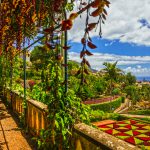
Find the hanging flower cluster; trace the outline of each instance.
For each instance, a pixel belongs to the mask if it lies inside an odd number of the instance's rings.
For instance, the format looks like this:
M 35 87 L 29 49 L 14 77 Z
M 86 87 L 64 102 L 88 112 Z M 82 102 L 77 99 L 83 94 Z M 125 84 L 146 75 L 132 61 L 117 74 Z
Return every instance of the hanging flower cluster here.
M 42 1 L 36 0 L 2 0 L 0 4 L 0 56 L 2 53 L 2 49 L 6 51 L 7 52 L 13 45 L 19 51 L 26 42 L 30 39 L 36 36 L 38 32 L 45 28 L 46 29 L 48 30 L 49 28 L 49 33 L 52 33 L 55 29 L 56 28 L 60 28 L 61 26 L 61 31 L 65 31 L 71 29 L 73 25 L 73 20 L 80 14 L 84 11 L 92 7 L 94 8 L 94 11 L 90 14 L 88 14 L 94 17 L 99 16 L 100 16 L 100 21 L 101 19 L 103 23 L 106 18 L 107 17 L 104 16 L 108 14 L 104 8 L 105 6 L 109 6 L 110 3 L 106 0 L 99 0 L 89 1 L 92 3 L 86 4 L 87 3 L 82 3 L 82 0 L 80 0 L 80 2 L 82 6 L 80 10 L 76 13 L 72 13 L 68 19 L 67 20 L 63 20 L 64 12 L 64 7 L 65 9 L 69 1 L 65 0 L 60 0 L 56 2 L 55 0 L 46 0 Z M 97 24 L 98 23 L 93 23 L 95 24 L 89 24 L 87 28 L 87 32 L 92 30 Z M 71 0 L 70 4 L 74 2 L 74 0 Z
M 100 37 L 102 35 L 101 30 L 101 23 L 105 23 L 107 12 L 105 8 L 105 7 L 109 7 L 110 2 L 107 0 L 96 0 L 89 4 L 87 4 L 91 6 L 87 10 L 87 14 L 85 28 L 85 32 L 83 38 L 82 37 L 81 42 L 83 46 L 82 51 L 80 53 L 80 58 L 82 59 L 81 64 L 81 68 L 78 70 L 77 75 L 80 75 L 81 79 L 81 85 L 82 85 L 87 82 L 84 76 L 85 74 L 89 74 L 88 70 L 86 69 L 91 67 L 90 64 L 86 58 L 86 56 L 89 56 L 94 55 L 87 49 L 96 49 L 97 47 L 93 42 L 89 35 L 90 31 L 91 31 L 99 25 L 100 25 L 100 29 L 99 33 Z M 89 18 L 92 17 L 98 17 L 98 18 L 97 22 L 91 23 L 89 23 Z M 87 5 L 86 3 L 81 3 L 80 9 L 83 10 L 82 5 Z M 91 13 L 91 11 L 90 8 L 93 8 Z
M 52 24 L 59 23 L 58 20 L 59 19 L 61 14 L 62 14 L 62 10 L 66 3 L 66 1 L 65 0 L 61 0 L 56 2 L 55 0 L 46 0 L 42 1 L 36 0 L 2 0 L 0 4 L 0 50 L 0 54 L 2 54 L 2 49 L 6 51 L 7 52 L 13 46 L 15 46 L 19 51 L 22 47 L 23 43 L 25 43 L 27 39 L 33 38 L 41 28 L 46 28 L 46 27 L 51 25 Z

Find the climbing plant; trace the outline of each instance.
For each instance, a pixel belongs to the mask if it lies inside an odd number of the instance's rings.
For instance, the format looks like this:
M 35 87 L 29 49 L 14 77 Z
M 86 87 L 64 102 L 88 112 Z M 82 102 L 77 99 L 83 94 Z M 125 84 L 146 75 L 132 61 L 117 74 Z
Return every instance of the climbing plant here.
M 70 90 L 69 89 L 66 93 L 65 91 L 65 87 L 63 85 L 65 84 L 64 79 L 62 75 L 62 56 L 60 55 L 61 47 L 60 43 L 60 39 L 57 37 L 53 42 L 53 49 L 48 48 L 51 52 L 50 59 L 49 61 L 46 69 L 49 75 L 47 79 L 42 81 L 44 81 L 42 86 L 43 88 L 42 92 L 43 91 L 45 91 L 44 95 L 40 93 L 39 97 L 40 96 L 44 96 L 46 100 L 46 104 L 48 105 L 48 129 L 44 131 L 41 131 L 42 136 L 38 139 L 39 147 L 39 148 L 44 149 L 65 149 L 70 147 L 71 131 L 72 133 L 73 124 L 79 121 L 83 120 L 83 118 L 80 114 L 84 115 L 84 120 L 89 118 L 86 115 L 86 111 L 84 108 L 83 104 L 81 104 L 81 100 L 75 95 L 74 91 Z M 37 87 L 33 88 L 33 93 L 35 89 L 39 90 L 35 88 Z M 48 140 L 50 142 L 45 142 Z M 44 136 L 44 140 L 43 142 L 43 138 Z

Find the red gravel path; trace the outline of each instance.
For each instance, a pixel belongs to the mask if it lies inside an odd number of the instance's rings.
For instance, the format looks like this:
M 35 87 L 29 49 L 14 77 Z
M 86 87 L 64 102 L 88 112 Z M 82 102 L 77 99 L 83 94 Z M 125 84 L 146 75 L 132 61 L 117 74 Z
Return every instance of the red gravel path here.
M 12 115 L 8 112 L 7 111 L 5 106 L 0 99 L 0 150 L 31 150 L 35 149 L 30 146 L 32 145 L 29 145 L 29 141 L 32 142 L 28 139 L 24 137 L 22 133 L 20 128 L 18 128 L 18 127 L 15 120 L 13 119 Z

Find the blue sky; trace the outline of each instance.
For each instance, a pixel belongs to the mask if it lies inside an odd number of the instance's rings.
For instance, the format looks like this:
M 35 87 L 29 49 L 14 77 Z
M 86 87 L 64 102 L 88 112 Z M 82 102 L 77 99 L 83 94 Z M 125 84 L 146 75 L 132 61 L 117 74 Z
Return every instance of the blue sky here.
M 108 14 L 107 19 L 105 23 L 106 24 L 102 26 L 102 30 L 103 36 L 101 40 L 98 36 L 98 31 L 90 33 L 91 38 L 92 36 L 93 43 L 97 45 L 97 49 L 91 51 L 94 55 L 87 58 L 90 62 L 92 67 L 99 70 L 103 67 L 103 62 L 106 61 L 113 62 L 117 60 L 118 62 L 118 67 L 122 68 L 126 72 L 131 72 L 137 76 L 150 76 L 150 16 L 149 12 L 150 4 L 150 0 L 134 0 L 126 2 L 125 0 L 110 0 L 111 4 L 109 9 L 107 9 Z M 75 20 L 73 29 L 69 33 L 69 37 L 70 41 L 68 42 L 72 47 L 69 53 L 70 57 L 69 58 L 76 61 L 80 62 L 79 53 L 82 48 L 80 41 L 84 33 L 84 26 L 85 14 L 83 14 L 81 19 L 79 18 Z M 90 18 L 93 23 L 96 19 L 94 18 Z
M 99 37 L 95 37 L 93 38 L 92 39 L 93 43 L 95 43 L 97 47 L 96 49 L 92 50 L 92 52 L 108 53 L 113 54 L 120 55 L 137 56 L 146 56 L 150 55 L 150 48 L 149 46 L 139 45 L 128 43 L 127 42 L 125 43 L 119 42 L 119 40 L 112 40 L 102 39 L 104 38 L 100 39 Z M 82 47 L 81 43 L 75 42 L 69 42 L 70 45 L 72 45 L 71 51 L 78 52 L 80 52 L 82 48 Z

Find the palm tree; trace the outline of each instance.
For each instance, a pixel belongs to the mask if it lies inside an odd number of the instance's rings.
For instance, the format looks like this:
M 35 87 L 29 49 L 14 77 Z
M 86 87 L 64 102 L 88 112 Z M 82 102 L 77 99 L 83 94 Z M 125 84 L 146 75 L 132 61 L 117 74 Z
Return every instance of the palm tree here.
M 110 89 L 109 94 L 112 94 L 113 86 L 114 83 L 117 82 L 117 81 L 119 77 L 123 72 L 121 69 L 117 68 L 117 61 L 114 63 L 105 62 L 102 64 L 106 67 L 102 70 L 105 72 L 105 76 L 108 81 L 111 81 L 109 83 L 109 87 Z
M 110 82 L 108 82 L 109 84 L 109 94 L 112 95 L 113 88 L 113 84 L 118 81 L 116 80 L 120 77 L 119 76 L 124 72 L 118 68 L 117 67 L 117 61 L 114 63 L 105 62 L 102 64 L 106 67 L 102 70 L 105 74 L 106 79 Z M 110 103 L 110 112 L 112 109 L 112 107 Z M 111 103 L 111 98 L 110 101 Z

